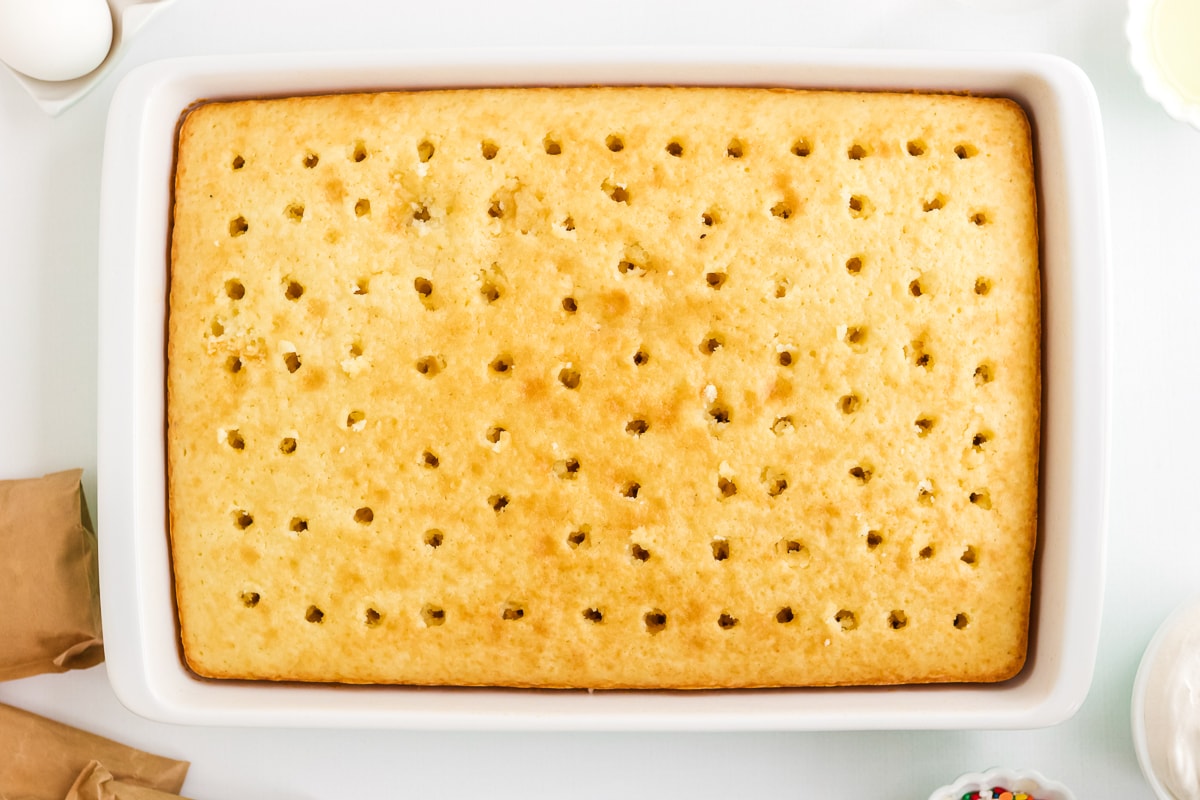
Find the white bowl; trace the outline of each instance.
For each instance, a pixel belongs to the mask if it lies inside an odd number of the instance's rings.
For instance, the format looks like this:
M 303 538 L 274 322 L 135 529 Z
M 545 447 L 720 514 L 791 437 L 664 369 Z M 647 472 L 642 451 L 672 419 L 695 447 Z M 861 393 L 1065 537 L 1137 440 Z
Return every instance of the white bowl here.
M 1162 106 L 1170 116 L 1200 129 L 1200 97 L 1187 97 L 1173 80 L 1165 63 L 1161 47 L 1154 34 L 1155 25 L 1163 23 L 1156 21 L 1156 15 L 1163 13 L 1163 0 L 1130 0 L 1125 32 L 1130 44 L 1130 60 L 1142 83 L 1145 92 Z M 1193 48 L 1200 42 L 1200 28 L 1190 31 Z M 1181 7 L 1188 0 L 1167 0 Z M 1200 27 L 1200 13 L 1196 13 L 1195 23 Z
M 130 72 L 113 96 L 105 145 L 100 233 L 99 432 L 99 523 L 104 545 L 100 554 L 108 672 L 118 698 L 135 712 L 160 721 L 227 725 L 614 730 L 1031 728 L 1059 723 L 1077 711 L 1090 687 L 1098 640 L 1104 568 L 1108 438 L 1109 330 L 1107 187 L 1099 112 L 1093 89 L 1080 69 L 1061 59 L 1045 55 L 781 50 L 639 50 L 426 51 L 197 58 L 150 63 Z M 205 681 L 192 675 L 180 660 L 166 526 L 164 418 L 164 333 L 169 217 L 174 135 L 181 112 L 198 99 L 375 89 L 550 84 L 746 85 L 948 91 L 1010 96 L 1023 104 L 1033 120 L 1040 196 L 1045 344 L 1040 526 L 1029 658 L 1020 676 L 1000 684 L 701 692 L 595 692 L 308 685 Z
M 999 786 L 1014 792 L 1018 791 L 1030 794 L 1034 800 L 1075 800 L 1075 795 L 1064 785 L 1046 778 L 1035 770 L 1018 770 L 1003 768 L 994 768 L 982 773 L 968 773 L 961 776 L 952 784 L 940 788 L 931 794 L 929 800 L 960 800 L 966 794 Z
M 1131 708 L 1131 726 L 1135 752 L 1144 776 L 1159 800 L 1178 800 L 1166 785 L 1164 777 L 1166 766 L 1162 743 L 1156 733 L 1147 728 L 1147 706 L 1164 700 L 1166 671 L 1170 665 L 1166 660 L 1167 652 L 1190 629 L 1195 630 L 1200 624 L 1200 597 L 1181 603 L 1161 624 L 1145 650 L 1133 684 Z

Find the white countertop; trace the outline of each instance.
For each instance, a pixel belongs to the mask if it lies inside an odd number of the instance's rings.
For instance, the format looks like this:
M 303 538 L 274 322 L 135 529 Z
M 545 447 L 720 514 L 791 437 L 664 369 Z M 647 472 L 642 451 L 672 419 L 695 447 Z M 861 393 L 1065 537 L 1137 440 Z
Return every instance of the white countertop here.
M 175 727 L 148 722 L 121 707 L 102 668 L 0 684 L 0 700 L 193 764 L 184 792 L 194 798 L 494 797 L 745 796 L 922 798 L 960 773 L 1000 764 L 1035 768 L 1073 788 L 1080 798 L 1150 797 L 1133 754 L 1129 725 L 1130 689 L 1142 649 L 1170 608 L 1197 593 L 1192 565 L 1200 561 L 1200 524 L 1192 507 L 1200 427 L 1191 421 L 1200 383 L 1193 350 L 1200 341 L 1200 316 L 1194 309 L 1200 274 L 1200 132 L 1171 119 L 1144 95 L 1128 62 L 1123 32 L 1125 3 L 1118 0 L 860 0 L 856 2 L 670 3 L 610 2 L 395 4 L 374 0 L 329 4 L 178 0 L 153 20 L 95 92 L 57 118 L 46 117 L 4 71 L 0 79 L 0 477 L 23 477 L 83 465 L 89 501 L 95 499 L 98 191 L 105 116 L 115 84 L 132 67 L 158 58 L 194 54 L 498 45 L 734 45 L 1025 50 L 1059 54 L 1081 65 L 1096 87 L 1104 119 L 1111 187 L 1114 315 L 1109 563 L 1100 650 L 1091 693 L 1076 717 L 1058 726 L 1038 731 L 797 734 L 473 734 Z

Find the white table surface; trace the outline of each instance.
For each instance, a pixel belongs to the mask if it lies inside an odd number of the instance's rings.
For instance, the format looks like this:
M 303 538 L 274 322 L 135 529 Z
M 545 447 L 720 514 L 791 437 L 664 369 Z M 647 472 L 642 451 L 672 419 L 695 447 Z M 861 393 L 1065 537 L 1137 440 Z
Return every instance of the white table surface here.
M 194 762 L 184 792 L 193 798 L 506 797 L 826 797 L 921 798 L 962 772 L 1000 765 L 1032 767 L 1071 786 L 1080 798 L 1151 797 L 1134 758 L 1128 721 L 1132 680 L 1143 648 L 1170 608 L 1196 593 L 1195 564 L 1200 563 L 1200 519 L 1196 507 L 1200 426 L 1195 423 L 1200 373 L 1195 351 L 1200 339 L 1200 132 L 1173 120 L 1144 95 L 1127 59 L 1124 0 L 856 0 L 852 2 L 690 2 L 470 0 L 436 3 L 196 0 L 179 0 L 149 24 L 111 75 L 78 105 L 53 120 L 42 113 L 6 72 L 0 71 L 0 478 L 31 476 L 75 466 L 85 467 L 85 490 L 94 504 L 96 483 L 96 367 L 98 190 L 105 115 L 119 77 L 140 63 L 177 55 L 334 49 L 547 44 L 586 45 L 735 45 L 1026 50 L 1059 54 L 1081 65 L 1096 86 L 1104 119 L 1111 187 L 1114 313 L 1109 561 L 1098 662 L 1089 697 L 1075 718 L 1050 729 L 1029 731 L 683 734 L 480 734 L 175 727 L 146 721 L 120 706 L 103 667 L 0 684 L 0 699 L 149 750 Z

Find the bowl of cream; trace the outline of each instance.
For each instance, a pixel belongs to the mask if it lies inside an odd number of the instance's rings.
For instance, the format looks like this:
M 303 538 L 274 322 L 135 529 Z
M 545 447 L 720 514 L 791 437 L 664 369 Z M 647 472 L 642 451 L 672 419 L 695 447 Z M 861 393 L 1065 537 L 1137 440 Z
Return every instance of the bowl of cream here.
M 1200 0 L 1130 0 L 1126 31 L 1130 46 L 1130 58 L 1147 94 L 1162 105 L 1170 115 L 1200 130 Z
M 1134 682 L 1131 709 L 1133 741 L 1138 760 L 1144 775 L 1160 800 L 1200 800 L 1200 597 L 1181 604 L 1163 623 L 1146 648 Z

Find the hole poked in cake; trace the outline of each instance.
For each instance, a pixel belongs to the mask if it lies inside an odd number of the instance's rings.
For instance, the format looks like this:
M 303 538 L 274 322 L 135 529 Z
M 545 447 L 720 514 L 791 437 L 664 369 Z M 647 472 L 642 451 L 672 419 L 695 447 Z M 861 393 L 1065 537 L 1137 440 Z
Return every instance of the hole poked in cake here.
M 787 220 L 791 218 L 794 212 L 793 206 L 786 201 L 782 200 L 777 202 L 770 208 L 770 212 L 773 217 L 782 220 Z
M 228 298 L 235 301 L 243 299 L 245 295 L 245 287 L 243 283 L 236 279 L 230 279 L 225 282 L 224 287 L 225 293 Z
M 733 480 L 723 476 L 719 476 L 717 482 L 717 487 L 719 499 L 727 499 L 735 496 L 738 492 L 738 488 L 736 484 Z
M 924 155 L 926 151 L 927 147 L 926 143 L 920 139 L 915 139 L 907 141 L 906 145 L 906 151 L 910 156 L 917 157 Z
M 230 237 L 239 237 L 248 232 L 248 222 L 243 216 L 239 216 L 231 220 L 228 227 Z
M 413 210 L 412 219 L 414 223 L 425 223 L 430 221 L 432 215 L 427 205 L 423 203 L 415 203 L 413 206 Z
M 294 533 L 302 533 L 308 530 L 309 527 L 307 519 L 298 516 L 292 518 L 289 523 L 289 530 Z
M 434 528 L 426 531 L 423 536 L 423 541 L 426 546 L 432 549 L 440 548 L 444 542 L 444 533 L 438 529 Z
M 780 624 L 789 624 L 795 620 L 795 614 L 793 610 L 790 606 L 784 606 L 777 611 L 775 615 L 776 622 Z
M 583 619 L 594 624 L 600 623 L 605 619 L 601 609 L 594 607 L 583 609 L 582 614 Z
M 701 341 L 699 345 L 700 352 L 706 355 L 711 355 L 724 346 L 726 342 L 724 334 L 716 332 L 709 332 Z
M 883 537 L 879 530 L 868 530 L 866 537 L 866 543 L 868 551 L 873 551 L 883 544 Z
M 298 223 L 303 219 L 305 212 L 305 206 L 300 203 L 293 203 L 286 206 L 284 214 L 290 221 Z
M 641 484 L 636 481 L 626 481 L 619 488 L 619 492 L 621 496 L 627 499 L 633 500 L 637 499 L 642 489 Z
M 415 365 L 417 372 L 428 378 L 433 378 L 444 370 L 446 366 L 446 362 L 443 356 L 437 354 L 425 356 L 418 359 Z
M 813 146 L 809 139 L 805 138 L 800 138 L 793 143 L 790 149 L 791 154 L 797 157 L 806 158 L 813 153 Z
M 647 612 L 643 616 L 643 621 L 646 631 L 651 634 L 656 634 L 661 632 L 666 629 L 668 620 L 667 615 L 660 609 L 654 608 Z
M 963 563 L 973 567 L 977 564 L 978 557 L 976 549 L 972 545 L 967 545 L 960 556 L 960 559 Z
M 493 494 L 488 497 L 488 504 L 496 514 L 503 513 L 510 503 L 509 497 L 504 494 Z
M 701 222 L 704 227 L 710 228 L 721 222 L 721 214 L 716 208 L 711 208 L 701 214 Z
M 724 612 L 718 616 L 717 625 L 723 630 L 731 630 L 739 624 L 740 620 L 727 612 Z
M 630 559 L 637 563 L 645 563 L 650 559 L 651 555 L 649 551 L 637 543 L 632 543 L 629 549 Z
M 706 285 L 710 288 L 718 291 L 724 287 L 728 279 L 728 273 L 720 271 L 715 271 L 706 273 L 705 278 Z
M 914 426 L 918 436 L 923 438 L 929 435 L 933 429 L 936 421 L 934 417 L 926 415 L 918 418 L 914 422 Z
M 684 147 L 681 141 L 675 140 L 671 140 L 665 147 L 666 152 L 673 157 L 680 158 L 684 155 Z
M 581 384 L 581 375 L 579 371 L 572 366 L 568 365 L 559 370 L 558 377 L 559 383 L 568 390 L 575 390 L 579 388 Z
M 922 283 L 921 278 L 913 279 L 909 284 L 909 293 L 914 297 L 918 298 L 926 294 L 926 290 Z
M 625 432 L 635 437 L 640 437 L 646 433 L 650 427 L 648 422 L 644 419 L 640 418 L 635 418 L 626 423 L 625 428 Z
M 793 420 L 790 416 L 782 416 L 775 419 L 771 426 L 771 432 L 777 436 L 782 436 L 793 432 L 795 428 Z
M 976 507 L 986 510 L 992 510 L 992 503 L 989 490 L 982 488 L 972 492 L 968 496 L 969 502 Z
M 301 360 L 296 352 L 288 352 L 284 354 L 284 363 L 289 373 L 294 373 L 298 371 L 302 364 Z
M 935 551 L 933 545 L 927 545 L 918 550 L 918 560 L 928 560 L 932 558 Z
M 351 430 L 356 432 L 361 431 L 366 427 L 366 413 L 360 410 L 352 410 L 347 416 L 346 423 L 346 427 Z
M 992 440 L 992 434 L 987 431 L 979 431 L 972 436 L 971 445 L 972 449 L 976 452 L 983 452 L 986 445 Z
M 427 140 L 423 140 L 418 144 L 417 149 L 418 158 L 420 163 L 428 163 L 434 156 L 436 149 L 434 144 Z
M 982 386 L 994 381 L 994 367 L 990 362 L 985 362 L 978 365 L 973 374 L 974 381 L 977 386 Z
M 713 539 L 710 543 L 711 550 L 714 560 L 719 561 L 724 561 L 730 558 L 730 544 L 725 538 L 719 537 Z
M 429 450 L 424 450 L 418 459 L 419 466 L 429 469 L 437 469 L 440 464 L 440 459 L 436 454 Z
M 630 200 L 630 195 L 626 185 L 616 183 L 610 179 L 605 179 L 601 185 L 602 191 L 614 202 L 628 205 Z
M 851 256 L 845 263 L 846 272 L 852 275 L 857 275 L 861 273 L 863 266 L 863 256 Z
M 952 623 L 954 628 L 960 630 L 967 628 L 970 624 L 970 617 L 964 612 L 960 612 L 955 615 Z
M 980 210 L 974 212 L 969 216 L 969 220 L 973 225 L 982 226 L 989 224 L 991 220 L 990 214 L 986 211 Z
M 648 353 L 645 349 L 640 349 L 634 353 L 632 359 L 635 366 L 643 366 L 649 362 L 650 358 Z
M 794 357 L 791 351 L 786 349 L 778 352 L 776 356 L 776 360 L 779 365 L 783 367 L 789 367 L 793 365 L 794 361 Z
M 739 159 L 743 157 L 745 153 L 745 145 L 741 139 L 735 137 L 728 142 L 726 149 L 726 156 L 733 159 Z
M 782 470 L 771 467 L 765 467 L 761 474 L 760 478 L 769 497 L 777 497 L 783 494 L 789 486 L 787 476 Z
M 947 196 L 939 192 L 927 199 L 922 204 L 922 210 L 927 213 L 943 209 L 948 201 Z
M 719 432 L 732 421 L 732 413 L 729 407 L 722 403 L 714 401 L 707 406 L 705 414 L 707 421 L 714 432 Z
M 309 605 L 305 613 L 305 620 L 310 623 L 315 624 L 320 624 L 324 621 L 325 614 L 317 605 Z
M 861 160 L 870 155 L 870 148 L 866 145 L 855 141 L 847 150 L 847 158 L 850 160 Z
M 356 217 L 363 217 L 369 215 L 371 211 L 371 204 L 369 199 L 365 198 L 360 198 L 355 202 L 354 211 Z
M 483 140 L 480 145 L 481 154 L 485 160 L 491 160 L 495 159 L 499 151 L 499 147 L 493 140 Z
M 808 567 L 811 562 L 811 553 L 808 547 L 799 539 L 791 538 L 784 538 L 775 544 L 776 552 L 785 559 L 788 564 L 802 568 Z
M 921 505 L 931 506 L 935 502 L 936 496 L 934 484 L 931 480 L 926 479 L 919 482 L 917 488 L 917 502 Z
M 988 278 L 980 276 L 974 283 L 973 290 L 976 295 L 985 296 L 991 291 L 992 283 Z
M 226 368 L 231 374 L 236 374 L 242 371 L 244 365 L 241 358 L 237 356 L 229 356 L 226 361 Z
M 286 437 L 281 440 L 279 447 L 280 452 L 286 455 L 294 454 L 297 449 L 297 440 L 293 437 Z
M 553 472 L 556 477 L 561 480 L 573 480 L 577 479 L 581 468 L 581 464 L 577 458 L 571 457 L 566 459 L 562 459 L 554 462 L 553 467 Z
M 489 369 L 492 374 L 506 377 L 511 375 L 514 367 L 513 357 L 509 354 L 501 354 L 491 361 L 489 365 Z
M 978 154 L 978 148 L 972 144 L 968 143 L 960 143 L 955 146 L 954 151 L 955 154 L 958 158 L 963 160 L 971 158 Z
M 863 195 L 857 194 L 850 197 L 847 204 L 851 217 L 858 219 L 864 219 L 869 217 L 873 213 L 874 207 L 870 199 Z
M 841 396 L 837 402 L 837 405 L 842 414 L 848 415 L 856 413 L 861 407 L 862 403 L 861 398 L 855 392 Z
M 287 300 L 292 301 L 297 301 L 303 296 L 305 289 L 301 283 L 293 279 L 285 279 L 284 284 L 284 295 Z
M 363 623 L 366 627 L 373 628 L 379 626 L 382 622 L 383 614 L 371 606 L 364 610 Z
M 776 299 L 783 299 L 787 296 L 791 286 L 791 282 L 789 278 L 778 275 L 774 277 L 773 288 L 773 294 Z
M 493 425 L 485 432 L 485 439 L 490 443 L 494 445 L 499 445 L 508 440 L 511 436 L 504 427 Z
M 607 148 L 612 152 L 621 152 L 625 147 L 624 139 L 621 135 L 614 133 L 607 136 L 605 142 Z
M 553 134 L 547 134 L 543 141 L 543 146 L 544 150 L 547 155 L 556 156 L 562 154 L 562 147 L 561 140 Z
M 316 167 L 320 160 L 319 155 L 310 151 L 306 153 L 306 155 L 302 157 L 302 163 L 305 168 L 311 169 Z
M 446 613 L 442 607 L 427 603 L 422 606 L 420 614 L 422 622 L 427 628 L 443 626 L 446 620 Z
M 239 154 L 235 156 L 232 160 L 231 165 L 232 170 L 236 171 L 243 169 L 246 163 L 244 157 Z
M 372 523 L 374 519 L 374 514 L 372 508 L 363 506 L 357 509 L 354 513 L 354 521 L 361 525 L 368 525 Z
M 562 308 L 568 315 L 577 313 L 578 309 L 578 304 L 575 298 L 570 296 L 562 298 L 561 305 Z
M 842 342 L 855 352 L 864 352 L 867 346 L 868 330 L 866 326 L 858 325 L 852 326 L 839 326 L 838 334 Z
M 232 512 L 233 523 L 236 528 L 240 530 L 245 530 L 252 526 L 254 522 L 253 516 L 244 509 L 239 509 Z
M 414 289 L 423 301 L 429 300 L 433 294 L 434 288 L 432 283 L 428 278 L 422 277 L 418 277 L 414 279 Z
M 233 429 L 226 432 L 225 441 L 228 446 L 234 450 L 239 451 L 244 450 L 245 446 L 245 439 L 240 433 L 238 429 Z
M 242 591 L 239 596 L 239 599 L 246 608 L 254 608 L 259 604 L 261 597 L 259 593 L 255 591 Z
M 930 371 L 935 363 L 932 355 L 927 349 L 924 339 L 914 339 L 904 348 L 905 356 L 913 365 Z
M 522 619 L 526 616 L 526 611 L 525 604 L 520 602 L 510 601 L 503 604 L 501 616 L 504 621 L 518 621 Z
M 210 328 L 212 335 L 216 337 L 221 337 L 224 333 L 224 324 L 220 318 L 214 318 L 211 323 Z
M 572 549 L 590 546 L 590 538 L 591 526 L 584 524 L 569 532 L 566 538 L 568 546 Z
M 560 225 L 565 232 L 572 232 L 576 230 L 575 222 L 572 216 L 569 215 L 564 218 Z
M 851 631 L 857 628 L 858 624 L 857 617 L 853 611 L 846 609 L 840 609 L 834 616 L 834 621 L 839 625 L 841 630 L 845 632 Z
M 908 619 L 906 613 L 902 610 L 894 610 L 890 612 L 887 621 L 888 627 L 893 630 L 900 630 L 906 627 L 908 623 Z
M 874 474 L 874 469 L 869 465 L 863 464 L 852 467 L 849 471 L 849 475 L 860 485 L 865 485 L 870 482 Z

